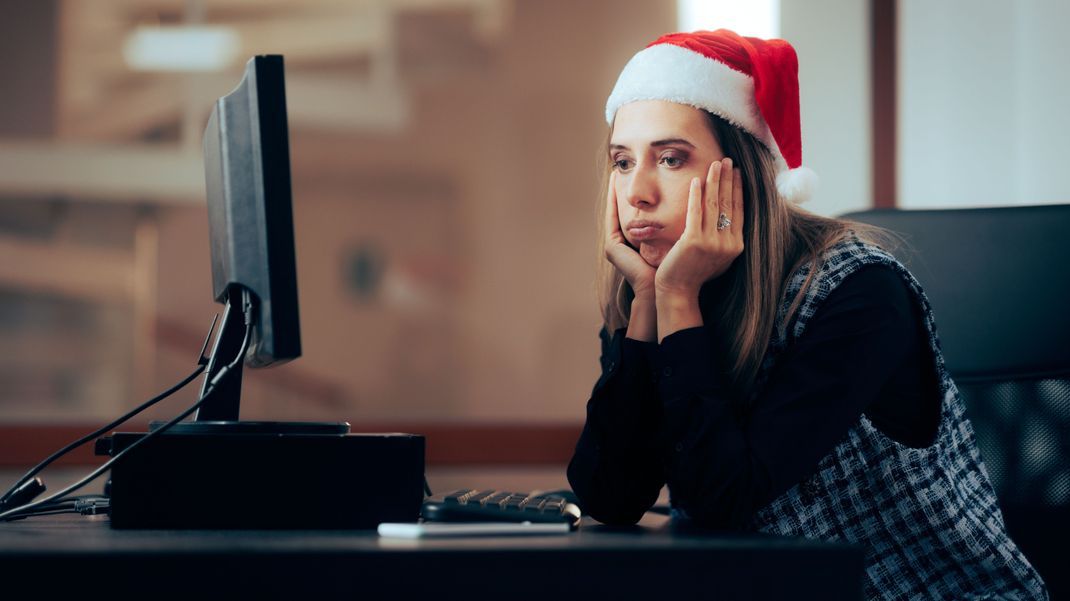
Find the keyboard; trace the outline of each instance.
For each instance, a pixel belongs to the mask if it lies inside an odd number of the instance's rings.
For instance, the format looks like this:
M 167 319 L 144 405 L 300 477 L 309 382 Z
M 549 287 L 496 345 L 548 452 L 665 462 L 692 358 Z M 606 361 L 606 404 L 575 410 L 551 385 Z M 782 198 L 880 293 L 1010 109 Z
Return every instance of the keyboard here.
M 461 489 L 442 495 L 431 496 L 423 503 L 421 515 L 425 521 L 452 522 L 503 522 L 568 523 L 571 528 L 577 528 L 582 514 L 571 491 L 533 492 L 528 493 L 491 490 Z

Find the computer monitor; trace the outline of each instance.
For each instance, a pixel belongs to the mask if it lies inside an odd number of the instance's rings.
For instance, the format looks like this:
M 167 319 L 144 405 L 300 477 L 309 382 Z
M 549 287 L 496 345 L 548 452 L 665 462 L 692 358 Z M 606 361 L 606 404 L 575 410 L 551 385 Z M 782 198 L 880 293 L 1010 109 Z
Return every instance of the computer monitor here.
M 207 124 L 203 142 L 212 266 L 213 292 L 217 301 L 224 303 L 237 285 L 254 293 L 257 301 L 257 319 L 246 359 L 248 366 L 261 367 L 298 358 L 301 352 L 294 245 L 285 89 L 282 55 L 255 56 L 248 61 L 243 79 L 231 93 L 218 99 Z
M 253 301 L 252 334 L 243 362 L 252 368 L 275 365 L 297 358 L 301 353 L 293 227 L 283 57 L 278 55 L 254 56 L 248 61 L 242 80 L 233 91 L 217 100 L 206 127 L 203 142 L 214 298 L 226 306 L 223 322 L 215 343 L 202 390 L 207 391 L 208 383 L 223 366 L 233 361 L 241 349 L 245 331 L 242 295 L 247 292 Z M 238 421 L 242 374 L 235 369 L 214 388 L 197 413 L 196 422 Z
M 203 141 L 214 299 L 226 305 L 222 322 L 214 344 L 201 391 L 203 399 L 193 422 L 177 423 L 170 431 L 175 434 L 218 433 L 308 433 L 345 434 L 350 430 L 347 422 L 273 422 L 239 421 L 243 366 L 264 367 L 283 363 L 301 356 L 287 120 L 283 57 L 276 54 L 250 58 L 241 81 L 233 91 L 217 100 L 207 124 Z M 244 346 L 247 322 L 252 332 L 243 357 L 238 357 Z M 232 366 L 214 386 L 209 385 L 225 366 Z

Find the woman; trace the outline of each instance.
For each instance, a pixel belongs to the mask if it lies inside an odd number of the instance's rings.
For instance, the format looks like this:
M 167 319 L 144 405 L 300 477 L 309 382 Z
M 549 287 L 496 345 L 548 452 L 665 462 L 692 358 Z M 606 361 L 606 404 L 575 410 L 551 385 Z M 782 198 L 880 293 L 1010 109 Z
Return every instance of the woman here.
M 944 366 L 929 305 L 916 279 L 883 247 L 890 238 L 875 227 L 813 215 L 793 205 L 811 194 L 817 176 L 801 166 L 796 55 L 785 41 L 748 38 L 722 30 L 663 36 L 635 56 L 624 69 L 606 106 L 610 128 L 604 229 L 602 373 L 588 403 L 586 424 L 567 472 L 584 511 L 605 523 L 635 523 L 668 484 L 674 518 L 716 527 L 861 543 L 868 547 L 866 593 L 871 598 L 1047 598 L 1042 580 L 1008 537 L 958 393 Z

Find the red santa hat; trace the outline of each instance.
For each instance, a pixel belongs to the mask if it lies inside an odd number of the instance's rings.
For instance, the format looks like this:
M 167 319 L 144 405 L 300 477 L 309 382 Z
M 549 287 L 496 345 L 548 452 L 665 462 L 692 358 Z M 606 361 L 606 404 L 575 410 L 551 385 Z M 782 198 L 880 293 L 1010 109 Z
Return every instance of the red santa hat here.
M 785 40 L 744 37 L 725 29 L 670 34 L 660 37 L 634 56 L 623 69 L 606 105 L 606 120 L 611 126 L 616 112 L 622 105 L 638 100 L 665 100 L 705 109 L 753 135 L 771 151 L 777 163 L 777 188 L 783 198 L 798 203 L 806 201 L 816 189 L 818 178 L 812 170 L 802 166 L 797 57 L 791 45 Z

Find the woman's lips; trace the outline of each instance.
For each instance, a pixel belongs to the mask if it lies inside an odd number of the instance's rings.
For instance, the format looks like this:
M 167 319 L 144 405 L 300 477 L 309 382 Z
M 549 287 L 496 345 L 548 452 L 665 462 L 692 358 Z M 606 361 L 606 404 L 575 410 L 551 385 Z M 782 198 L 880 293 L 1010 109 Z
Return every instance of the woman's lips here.
M 628 224 L 627 229 L 630 236 L 633 240 L 641 241 L 656 237 L 658 233 L 664 226 L 658 223 L 642 220 L 640 221 L 634 221 Z

